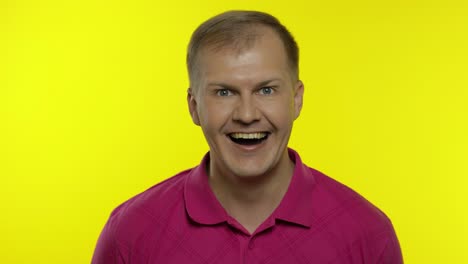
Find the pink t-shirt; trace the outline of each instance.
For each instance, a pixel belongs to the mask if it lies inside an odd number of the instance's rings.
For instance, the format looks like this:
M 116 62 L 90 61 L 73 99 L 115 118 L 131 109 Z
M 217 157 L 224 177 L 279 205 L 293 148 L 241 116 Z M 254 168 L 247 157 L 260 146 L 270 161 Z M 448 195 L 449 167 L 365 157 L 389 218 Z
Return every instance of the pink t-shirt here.
M 294 174 L 287 192 L 278 207 L 253 234 L 249 234 L 234 218 L 230 217 L 215 197 L 210 187 L 205 169 L 210 155 L 205 156 L 200 165 L 192 169 L 184 171 L 136 196 L 121 205 L 113 211 L 99 238 L 92 260 L 92 264 L 130 263 L 136 264 L 143 263 L 177 264 L 216 263 L 225 264 L 244 263 L 253 264 L 260 263 L 281 264 L 300 263 L 373 264 L 378 263 L 399 264 L 403 262 L 399 244 L 390 220 L 377 208 L 354 191 L 319 172 L 304 165 L 296 152 L 289 149 L 290 158 L 295 162 Z

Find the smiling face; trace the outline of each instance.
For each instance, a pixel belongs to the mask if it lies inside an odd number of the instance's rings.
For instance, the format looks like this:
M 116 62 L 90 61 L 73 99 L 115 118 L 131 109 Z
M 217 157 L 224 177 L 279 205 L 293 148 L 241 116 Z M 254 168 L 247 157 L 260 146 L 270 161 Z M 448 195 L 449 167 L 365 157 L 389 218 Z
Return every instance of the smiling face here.
M 289 66 L 285 51 L 282 42 L 272 30 L 266 28 L 261 30 L 262 33 L 251 46 L 240 51 L 227 47 L 216 51 L 206 47 L 201 51 L 198 59 L 199 75 L 197 87 L 190 90 L 188 97 L 188 102 L 191 115 L 195 124 L 200 125 L 210 148 L 210 176 L 233 177 L 260 177 L 283 172 L 292 165 L 287 152 L 287 146 L 294 120 L 298 117 L 302 106 L 303 87 L 301 82 L 295 79 Z

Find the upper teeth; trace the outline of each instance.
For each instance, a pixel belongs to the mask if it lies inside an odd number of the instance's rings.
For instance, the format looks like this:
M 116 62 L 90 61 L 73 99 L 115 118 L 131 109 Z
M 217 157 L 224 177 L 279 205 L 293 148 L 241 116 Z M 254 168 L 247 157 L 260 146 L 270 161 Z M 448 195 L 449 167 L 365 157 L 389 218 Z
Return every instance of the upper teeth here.
M 237 139 L 261 139 L 265 137 L 266 137 L 267 133 L 234 133 L 230 134 L 231 137 Z

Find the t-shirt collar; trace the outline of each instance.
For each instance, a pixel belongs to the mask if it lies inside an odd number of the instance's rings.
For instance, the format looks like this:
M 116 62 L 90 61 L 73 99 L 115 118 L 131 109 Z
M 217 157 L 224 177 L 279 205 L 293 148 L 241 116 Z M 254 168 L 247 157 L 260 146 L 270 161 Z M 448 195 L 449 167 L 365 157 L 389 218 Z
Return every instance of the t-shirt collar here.
M 209 179 L 206 171 L 209 161 L 209 152 L 203 158 L 199 166 L 195 167 L 188 176 L 185 184 L 184 195 L 186 211 L 192 220 L 201 224 L 210 225 L 218 224 L 228 220 L 228 214 L 216 198 L 209 184 Z
M 287 191 L 280 204 L 271 215 L 276 219 L 308 227 L 310 227 L 313 219 L 313 213 L 311 197 L 313 188 L 315 183 L 314 177 L 310 170 L 302 162 L 297 152 L 288 148 L 288 155 L 295 164 L 293 175 Z M 206 170 L 209 160 L 209 153 L 207 153 L 202 160 L 199 166 L 195 167 L 188 176 L 185 185 L 184 196 L 186 209 L 189 216 L 192 220 L 200 224 L 213 225 L 228 221 L 229 217 L 227 213 L 215 196 L 209 184 Z
M 315 185 L 315 179 L 310 169 L 304 164 L 302 162 L 298 153 L 292 149 L 288 149 L 288 153 L 290 158 L 295 164 L 293 175 L 287 191 L 280 204 L 273 213 L 272 216 L 278 219 L 288 222 L 308 227 L 311 227 L 314 217 L 313 213 L 312 198 L 313 189 Z

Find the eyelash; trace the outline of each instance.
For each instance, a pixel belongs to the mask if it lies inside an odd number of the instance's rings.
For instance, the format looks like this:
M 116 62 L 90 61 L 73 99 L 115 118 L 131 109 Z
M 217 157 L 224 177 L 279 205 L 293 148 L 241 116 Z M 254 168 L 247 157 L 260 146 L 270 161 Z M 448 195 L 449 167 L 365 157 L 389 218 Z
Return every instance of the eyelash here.
M 260 88 L 257 93 L 263 95 L 270 95 L 274 93 L 274 87 L 272 86 L 266 86 Z M 229 89 L 226 88 L 222 89 L 216 90 L 216 95 L 219 96 L 223 97 L 232 95 L 234 92 Z M 267 88 L 270 92 L 268 93 L 264 93 Z M 222 93 L 228 93 L 223 95 Z
M 271 86 L 265 86 L 267 87 L 263 87 L 259 89 L 259 93 L 263 92 L 262 91 L 264 92 L 266 90 L 264 89 L 268 89 L 270 92 L 268 93 L 263 93 L 263 95 L 270 95 L 274 93 L 274 88 Z
M 216 91 L 216 95 L 221 96 L 227 96 L 232 94 L 232 91 L 228 89 L 220 89 Z M 226 92 L 229 94 L 225 95 L 220 94 L 224 92 Z

